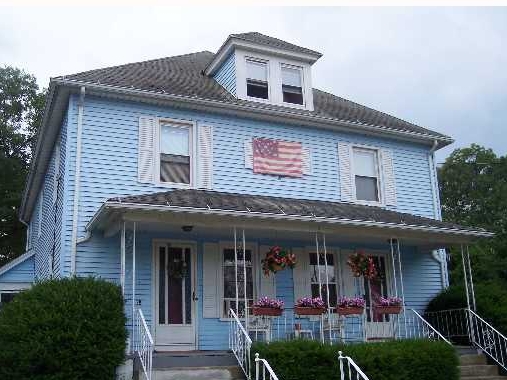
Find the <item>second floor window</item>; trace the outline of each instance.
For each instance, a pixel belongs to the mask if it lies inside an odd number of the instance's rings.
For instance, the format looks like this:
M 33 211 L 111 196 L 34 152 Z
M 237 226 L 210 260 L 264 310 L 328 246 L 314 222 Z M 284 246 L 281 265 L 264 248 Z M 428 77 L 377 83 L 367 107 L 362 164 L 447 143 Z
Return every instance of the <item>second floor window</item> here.
M 268 99 L 269 95 L 268 80 L 268 75 L 267 62 L 263 61 L 259 61 L 247 59 L 246 64 L 246 68 L 247 96 L 257 98 L 264 99 Z
M 160 181 L 172 183 L 190 184 L 191 174 L 191 143 L 192 139 L 191 126 L 185 125 L 161 124 L 160 137 Z
M 281 72 L 282 74 L 282 84 L 283 102 L 303 105 L 302 79 L 302 72 L 300 68 L 282 66 Z
M 378 153 L 377 151 L 373 149 L 353 148 L 353 161 L 356 195 L 356 199 L 361 201 L 376 202 L 380 202 L 379 183 L 379 176 Z

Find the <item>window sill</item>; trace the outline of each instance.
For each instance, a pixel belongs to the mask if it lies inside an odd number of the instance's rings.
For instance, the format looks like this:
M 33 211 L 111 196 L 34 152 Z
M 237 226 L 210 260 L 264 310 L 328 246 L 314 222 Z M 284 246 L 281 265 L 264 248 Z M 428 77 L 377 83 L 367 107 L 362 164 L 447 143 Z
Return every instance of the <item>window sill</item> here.
M 355 200 L 354 199 L 353 203 L 361 205 L 369 206 L 384 207 L 386 206 L 386 204 L 382 202 L 373 201 Z
M 192 189 L 196 187 L 191 184 L 178 183 L 166 182 L 158 182 L 154 184 L 158 187 L 170 188 L 183 189 Z

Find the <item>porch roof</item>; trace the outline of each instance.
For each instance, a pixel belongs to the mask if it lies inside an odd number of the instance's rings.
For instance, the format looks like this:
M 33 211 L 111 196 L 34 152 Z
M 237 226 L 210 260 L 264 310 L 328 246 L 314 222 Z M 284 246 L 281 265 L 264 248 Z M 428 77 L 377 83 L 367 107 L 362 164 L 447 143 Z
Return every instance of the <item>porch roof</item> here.
M 285 198 L 269 196 L 229 193 L 203 190 L 186 189 L 140 195 L 112 198 L 105 202 L 85 228 L 90 231 L 94 229 L 106 229 L 108 224 L 117 216 L 130 212 L 151 213 L 155 212 L 205 215 L 211 217 L 251 219 L 251 218 L 295 223 L 316 223 L 333 226 L 333 230 L 338 227 L 345 228 L 364 229 L 392 236 L 416 237 L 420 239 L 431 238 L 440 243 L 450 243 L 469 242 L 479 238 L 492 237 L 493 233 L 480 229 L 475 229 L 406 213 L 396 212 L 379 207 L 337 202 Z

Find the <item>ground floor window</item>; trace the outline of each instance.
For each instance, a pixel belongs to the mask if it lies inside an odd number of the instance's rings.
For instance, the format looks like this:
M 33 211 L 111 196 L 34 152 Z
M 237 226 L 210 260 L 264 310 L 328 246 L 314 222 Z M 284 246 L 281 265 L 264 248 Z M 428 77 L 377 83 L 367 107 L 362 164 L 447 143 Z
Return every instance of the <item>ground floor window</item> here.
M 3 291 L 1 292 L 0 293 L 0 309 L 6 304 L 12 301 L 18 293 L 18 291 Z
M 234 248 L 223 248 L 222 255 L 223 290 L 222 295 L 222 317 L 225 318 L 229 317 L 229 309 L 236 310 L 236 257 Z M 251 249 L 245 249 L 245 259 L 243 256 L 243 249 L 238 247 L 237 254 L 237 266 L 238 296 L 239 300 L 238 304 L 238 308 L 240 315 L 244 315 L 245 305 L 244 298 L 244 281 L 243 260 L 245 260 L 246 272 L 246 297 L 249 308 L 253 303 L 254 295 L 253 273 L 252 256 L 253 254 Z

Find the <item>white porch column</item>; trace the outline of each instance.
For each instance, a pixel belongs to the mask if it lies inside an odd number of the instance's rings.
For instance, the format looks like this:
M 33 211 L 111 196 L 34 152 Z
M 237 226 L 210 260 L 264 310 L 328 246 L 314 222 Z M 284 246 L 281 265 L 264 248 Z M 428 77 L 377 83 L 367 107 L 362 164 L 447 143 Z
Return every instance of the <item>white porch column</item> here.
M 120 283 L 122 291 L 122 295 L 125 296 L 125 258 L 126 254 L 125 249 L 126 251 L 125 238 L 125 221 L 122 221 L 121 224 L 121 260 Z
M 399 239 L 396 239 L 396 247 L 398 260 L 400 279 L 401 296 L 402 300 L 403 317 L 404 321 L 405 336 L 407 336 L 407 331 L 406 314 L 405 301 L 404 294 L 404 290 L 403 273 L 402 268 L 401 255 L 400 244 Z
M 135 312 L 136 308 L 136 286 L 135 288 L 136 280 L 136 222 L 133 222 L 132 241 L 132 334 L 134 331 Z

